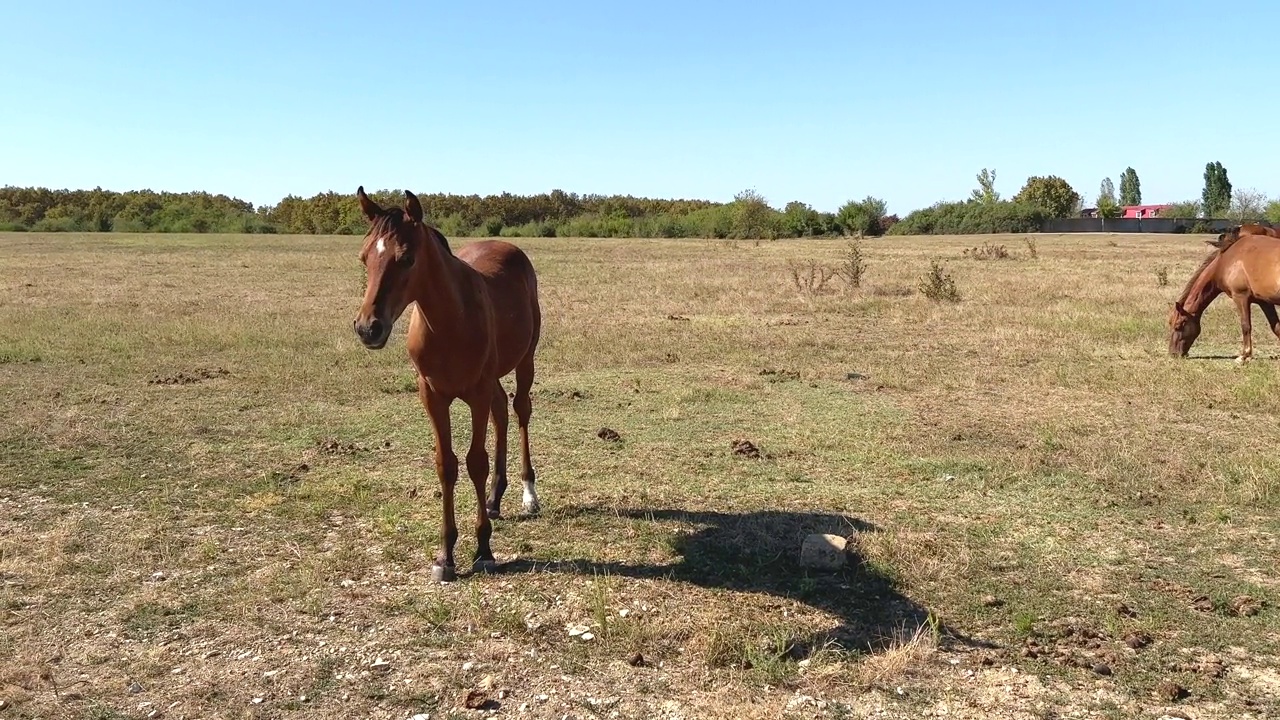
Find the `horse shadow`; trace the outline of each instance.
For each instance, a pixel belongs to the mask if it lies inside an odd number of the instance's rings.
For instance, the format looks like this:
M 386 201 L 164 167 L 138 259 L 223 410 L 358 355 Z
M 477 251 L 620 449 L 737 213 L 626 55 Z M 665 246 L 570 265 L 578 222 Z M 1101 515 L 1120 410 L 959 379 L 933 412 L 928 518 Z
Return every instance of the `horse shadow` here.
M 769 510 L 741 513 L 705 511 L 618 509 L 579 505 L 554 512 L 556 521 L 592 515 L 673 525 L 666 541 L 680 558 L 668 563 L 601 562 L 584 559 L 545 561 L 522 558 L 498 564 L 495 573 L 547 572 L 589 575 L 604 574 L 641 579 L 662 579 L 706 588 L 767 595 L 797 601 L 836 617 L 837 625 L 827 630 L 791 638 L 788 654 L 799 660 L 825 647 L 854 652 L 880 652 L 922 627 L 935 629 L 940 647 L 995 648 L 991 643 L 967 636 L 900 591 L 893 579 L 857 550 L 856 536 L 881 531 L 869 522 L 837 514 Z M 828 533 L 850 538 L 845 566 L 839 571 L 808 571 L 800 566 L 800 551 L 804 538 L 811 533 Z M 698 528 L 690 533 L 681 530 L 688 526 Z

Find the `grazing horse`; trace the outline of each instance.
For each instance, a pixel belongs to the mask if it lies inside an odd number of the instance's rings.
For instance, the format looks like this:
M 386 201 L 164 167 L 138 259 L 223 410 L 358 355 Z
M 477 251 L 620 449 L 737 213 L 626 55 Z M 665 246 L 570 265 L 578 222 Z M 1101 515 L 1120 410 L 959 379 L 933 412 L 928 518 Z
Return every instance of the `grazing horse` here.
M 367 274 L 365 293 L 353 328 L 367 349 L 383 349 L 395 323 L 410 304 L 415 304 L 407 332 L 407 350 L 417 373 L 418 394 L 434 428 L 435 466 L 442 490 L 442 543 L 432 568 L 433 581 L 456 579 L 454 548 L 458 535 L 453 500 L 460 465 L 451 445 L 450 408 L 456 398 L 470 407 L 472 435 L 465 467 L 477 493 L 476 548 L 473 570 L 488 571 L 496 564 L 490 545 L 491 518 L 498 518 L 506 480 L 508 405 L 501 378 L 515 370 L 516 386 L 512 402 L 518 420 L 522 455 L 523 511 L 531 515 L 540 512 L 528 438 L 535 353 L 542 327 L 535 269 L 525 252 L 504 241 L 482 241 L 463 246 L 455 256 L 443 234 L 423 222 L 423 210 L 416 196 L 406 190 L 403 208 L 381 208 L 359 188 L 357 194 L 361 210 L 371 225 L 359 256 Z M 494 483 L 486 504 L 485 493 L 490 461 L 485 448 L 487 424 L 491 419 L 495 434 Z
M 1219 234 L 1216 241 L 1205 241 L 1217 248 L 1223 249 L 1238 240 L 1241 235 L 1264 235 L 1272 237 L 1280 237 L 1280 231 L 1273 227 L 1252 223 L 1235 226 L 1226 232 Z
M 1262 310 L 1273 332 L 1280 339 L 1280 317 L 1275 306 L 1280 302 L 1280 240 L 1269 227 L 1244 225 L 1224 233 L 1215 241 L 1205 241 L 1215 248 L 1191 276 L 1169 315 L 1169 354 L 1184 358 L 1200 333 L 1200 318 L 1210 303 L 1219 295 L 1225 293 L 1234 303 L 1240 318 L 1242 334 L 1242 349 L 1236 361 L 1241 364 L 1249 361 L 1253 355 L 1251 305 L 1256 303 Z M 1272 234 L 1257 234 L 1241 232 L 1252 227 L 1267 230 Z

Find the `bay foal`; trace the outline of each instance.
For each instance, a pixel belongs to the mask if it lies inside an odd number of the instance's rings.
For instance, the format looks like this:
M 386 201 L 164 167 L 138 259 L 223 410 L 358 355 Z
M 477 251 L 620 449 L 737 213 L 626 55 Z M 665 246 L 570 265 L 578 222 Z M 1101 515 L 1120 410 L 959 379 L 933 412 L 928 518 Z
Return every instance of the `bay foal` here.
M 531 413 L 530 391 L 534 376 L 534 356 L 542 328 L 536 274 L 529 258 L 520 248 L 501 240 L 470 243 L 453 253 L 443 235 L 423 222 L 423 210 L 415 194 L 406 191 L 403 208 L 381 208 L 359 188 L 357 194 L 362 212 L 371 225 L 359 256 L 368 276 L 363 300 L 353 328 L 367 349 L 385 348 L 395 322 L 413 304 L 407 335 L 407 350 L 417 373 L 418 393 L 432 424 L 435 438 L 435 466 L 442 490 L 442 545 L 433 564 L 432 579 L 442 581 L 456 579 L 454 548 L 458 535 L 453 504 L 460 465 L 451 445 L 450 408 L 456 398 L 470 407 L 472 435 L 465 466 L 477 494 L 476 551 L 473 570 L 488 571 L 496 564 L 490 545 L 491 518 L 498 518 L 505 488 L 508 416 L 507 395 L 499 380 L 514 370 L 516 381 L 513 403 L 519 426 L 522 460 L 523 512 L 534 515 L 540 511 L 530 456 L 528 430 Z M 491 420 L 495 434 L 493 486 L 486 503 L 485 494 L 490 462 L 485 447 L 487 425 Z

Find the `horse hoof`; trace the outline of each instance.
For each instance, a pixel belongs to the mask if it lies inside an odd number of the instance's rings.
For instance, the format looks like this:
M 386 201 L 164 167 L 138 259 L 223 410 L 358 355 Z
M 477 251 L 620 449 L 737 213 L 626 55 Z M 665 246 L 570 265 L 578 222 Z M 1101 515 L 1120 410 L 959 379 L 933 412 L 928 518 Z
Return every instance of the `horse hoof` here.
M 492 520 L 501 519 L 502 517 L 500 509 L 496 508 L 487 508 L 486 511 L 487 517 Z
M 488 574 L 496 571 L 497 567 L 497 560 L 487 559 L 473 561 L 473 573 L 483 573 Z
M 456 569 L 452 566 L 443 566 L 436 564 L 432 566 L 431 577 L 434 582 L 449 582 L 456 581 Z
M 540 504 L 536 501 L 534 502 L 526 503 L 522 505 L 522 513 L 527 516 L 533 517 L 539 515 L 541 511 Z

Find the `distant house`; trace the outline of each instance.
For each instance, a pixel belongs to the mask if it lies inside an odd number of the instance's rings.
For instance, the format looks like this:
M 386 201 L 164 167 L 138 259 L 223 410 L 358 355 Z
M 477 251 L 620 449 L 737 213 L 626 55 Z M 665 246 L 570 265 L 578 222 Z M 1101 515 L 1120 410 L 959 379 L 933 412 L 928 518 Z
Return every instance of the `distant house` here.
M 1121 217 L 1128 218 L 1150 218 L 1159 217 L 1162 212 L 1172 206 L 1164 203 L 1157 205 L 1142 205 L 1124 206 Z

